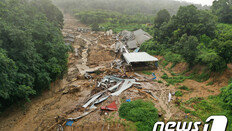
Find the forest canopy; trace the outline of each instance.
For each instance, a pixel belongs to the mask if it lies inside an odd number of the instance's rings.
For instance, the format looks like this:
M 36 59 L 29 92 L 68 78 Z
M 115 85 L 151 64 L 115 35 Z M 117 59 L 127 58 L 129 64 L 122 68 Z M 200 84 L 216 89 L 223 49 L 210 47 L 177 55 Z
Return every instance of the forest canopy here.
M 68 49 L 63 42 L 63 38 L 61 32 L 63 25 L 63 14 L 49 0 L 36 0 L 32 1 L 22 0 L 1 0 L 0 3 L 0 79 L 0 109 L 7 107 L 13 103 L 29 100 L 30 96 L 38 94 L 44 89 L 48 89 L 52 81 L 61 78 L 67 67 L 67 53 Z
M 190 4 L 190 3 L 171 0 L 64 0 L 53 0 L 56 5 L 62 8 L 66 12 L 67 12 L 71 13 L 76 11 L 99 10 L 103 10 L 119 12 L 120 13 L 132 15 L 140 13 L 143 14 L 150 14 L 155 15 L 158 11 L 163 9 L 167 9 L 172 15 L 175 14 L 180 6 L 185 6 Z M 209 6 L 207 6 L 195 5 L 200 9 L 209 9 Z

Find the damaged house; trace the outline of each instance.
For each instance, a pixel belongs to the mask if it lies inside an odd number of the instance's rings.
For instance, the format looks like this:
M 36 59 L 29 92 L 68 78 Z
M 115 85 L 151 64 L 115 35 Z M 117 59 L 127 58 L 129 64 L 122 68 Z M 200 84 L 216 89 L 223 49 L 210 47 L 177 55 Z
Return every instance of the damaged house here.
M 129 50 L 133 50 L 141 46 L 141 44 L 153 38 L 151 35 L 141 29 L 137 30 L 132 32 L 125 30 L 119 33 L 119 36 L 122 36 L 122 40 L 126 42 L 125 43 L 127 47 Z
M 133 32 L 125 30 L 119 33 L 117 37 L 121 38 L 122 42 L 120 41 L 115 44 L 115 52 L 119 52 L 122 53 L 122 58 L 126 63 L 126 69 L 129 70 L 140 70 L 157 68 L 158 66 L 158 60 L 157 58 L 152 56 L 145 52 L 139 52 L 140 47 L 142 44 L 143 43 L 153 38 L 151 35 L 141 29 L 134 31 Z M 130 53 L 129 50 L 134 51 Z

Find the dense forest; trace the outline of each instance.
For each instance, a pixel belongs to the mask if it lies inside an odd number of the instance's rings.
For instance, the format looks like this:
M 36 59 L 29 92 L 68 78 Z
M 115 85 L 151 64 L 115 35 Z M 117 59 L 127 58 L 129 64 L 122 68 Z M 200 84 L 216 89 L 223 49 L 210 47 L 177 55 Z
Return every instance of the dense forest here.
M 53 0 L 55 4 L 59 7 L 66 13 L 70 13 L 75 15 L 82 22 L 91 26 L 94 30 L 99 31 L 97 30 L 102 30 L 107 31 L 105 30 L 113 29 L 113 31 L 117 33 L 125 29 L 129 30 L 133 30 L 141 28 L 145 28 L 145 24 L 149 23 L 153 23 L 155 15 L 157 14 L 159 10 L 163 9 L 167 9 L 170 13 L 172 15 L 176 14 L 180 6 L 185 6 L 190 4 L 190 3 L 171 0 L 142 0 L 144 1 L 138 0 L 93 0 L 89 1 L 81 0 L 66 0 L 65 2 L 62 0 Z M 199 9 L 209 9 L 209 6 L 195 5 Z M 152 30 L 149 32 L 152 33 Z
M 32 1 L 24 0 L 1 0 L 0 3 L 0 79 L 0 109 L 4 109 L 14 103 L 19 103 L 24 101 L 28 101 L 31 96 L 41 93 L 42 90 L 49 88 L 52 81 L 62 77 L 62 76 L 66 70 L 67 56 L 68 47 L 64 46 L 61 30 L 63 26 L 63 15 L 49 0 L 36 0 Z
M 156 14 L 159 10 L 163 9 L 167 9 L 172 15 L 175 14 L 180 6 L 185 6 L 190 4 L 191 3 L 177 1 L 171 0 L 122 0 L 93 0 L 89 1 L 83 0 L 65 0 L 65 2 L 62 0 L 53 0 L 54 2 L 66 12 L 72 13 L 78 11 L 100 10 L 115 11 L 123 14 L 127 14 L 131 15 L 140 13 L 143 14 L 152 14 L 152 15 Z M 200 9 L 209 9 L 209 6 L 195 5 L 196 6 Z

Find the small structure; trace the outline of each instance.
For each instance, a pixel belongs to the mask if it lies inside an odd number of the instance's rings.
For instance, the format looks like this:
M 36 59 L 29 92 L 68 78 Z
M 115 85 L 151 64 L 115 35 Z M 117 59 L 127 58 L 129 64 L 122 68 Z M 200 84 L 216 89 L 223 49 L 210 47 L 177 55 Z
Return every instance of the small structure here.
M 125 61 L 126 59 L 127 64 L 135 63 L 144 62 L 158 62 L 158 59 L 157 58 L 152 56 L 145 52 L 138 52 L 136 53 L 125 53 L 123 54 Z
M 131 67 L 131 69 L 133 65 L 133 69 L 140 70 L 144 70 L 146 67 L 146 69 L 155 68 L 153 67 L 157 68 L 158 64 L 156 63 L 158 63 L 158 59 L 157 58 L 152 56 L 145 52 L 137 52 L 133 53 L 125 53 L 124 52 L 123 57 L 128 65 L 128 67 Z M 150 64 L 151 63 L 153 64 Z M 152 66 L 149 66 L 150 65 Z

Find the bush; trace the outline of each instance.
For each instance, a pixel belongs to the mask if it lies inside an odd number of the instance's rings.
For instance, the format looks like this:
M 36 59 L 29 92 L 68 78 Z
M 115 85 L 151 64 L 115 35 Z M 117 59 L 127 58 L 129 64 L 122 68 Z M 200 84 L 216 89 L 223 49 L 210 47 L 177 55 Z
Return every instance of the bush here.
M 215 83 L 212 81 L 208 83 L 207 82 L 206 86 L 213 85 Z
M 125 119 L 129 121 L 135 122 L 135 123 L 137 127 L 138 131 L 151 130 L 152 130 L 153 127 L 155 122 L 158 120 L 158 114 L 157 110 L 154 106 L 153 103 L 144 101 L 142 100 L 135 100 L 135 101 L 124 103 L 123 103 L 119 109 L 119 115 L 120 117 Z
M 178 88 L 184 90 L 189 91 L 190 89 L 186 86 L 181 86 Z
M 229 109 L 232 109 L 232 83 L 228 85 L 228 86 L 221 89 L 221 93 L 220 96 L 223 100 L 223 101 Z
M 183 96 L 183 95 L 182 91 L 176 91 L 175 94 L 175 96 L 179 97 L 182 96 Z
M 198 55 L 196 59 L 201 63 L 207 65 L 211 71 L 219 71 L 224 70 L 227 66 L 225 60 L 220 56 L 213 50 L 206 49 L 202 49 L 204 50 L 201 50 L 199 55 Z
M 160 77 L 163 79 L 168 79 L 168 75 L 165 73 Z
M 174 66 L 175 65 L 179 63 L 184 61 L 184 60 L 181 55 L 170 52 L 167 52 L 164 56 L 165 60 L 169 62 L 172 62 Z
M 204 71 L 204 72 L 200 74 L 194 73 L 190 75 L 194 76 L 192 78 L 198 82 L 202 82 L 207 81 L 210 77 L 210 72 Z
M 181 76 L 183 75 L 179 75 L 172 77 L 168 77 L 165 73 L 161 78 L 165 79 L 166 83 L 167 81 L 168 83 L 173 85 L 177 83 L 181 83 L 186 79 L 190 78 L 192 77 Z
M 228 82 L 228 84 L 231 84 L 232 82 L 232 78 L 230 78 Z

